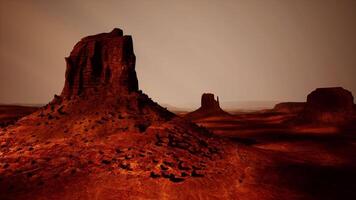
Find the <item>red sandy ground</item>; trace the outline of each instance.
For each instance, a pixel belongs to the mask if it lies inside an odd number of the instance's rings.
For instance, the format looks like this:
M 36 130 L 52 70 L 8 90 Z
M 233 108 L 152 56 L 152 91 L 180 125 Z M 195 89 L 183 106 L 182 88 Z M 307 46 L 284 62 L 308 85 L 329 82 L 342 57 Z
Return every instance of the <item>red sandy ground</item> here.
M 22 137 L 15 141 L 10 138 L 19 138 L 5 129 L 0 130 L 1 147 L 0 156 L 0 199 L 247 199 L 255 200 L 264 199 L 356 199 L 356 149 L 355 126 L 342 129 L 335 127 L 290 126 L 288 122 L 294 115 L 261 111 L 253 113 L 240 113 L 233 116 L 201 119 L 196 122 L 212 131 L 219 138 L 206 139 L 214 145 L 220 145 L 218 154 L 187 154 L 187 150 L 169 146 L 165 138 L 161 139 L 162 145 L 157 145 L 156 131 L 164 129 L 179 131 L 186 130 L 179 118 L 174 119 L 174 123 L 166 123 L 151 127 L 146 133 L 125 133 L 97 136 L 87 134 L 79 129 L 71 138 L 58 137 L 46 139 L 33 135 Z M 169 178 L 151 178 L 151 172 L 155 170 L 160 173 L 163 164 L 171 174 L 187 173 L 189 178 L 179 181 L 175 181 Z M 204 170 L 201 176 L 191 174 L 193 169 Z M 180 166 L 179 161 L 186 161 L 187 166 Z M 191 140 L 191 145 L 195 145 L 195 138 L 193 134 Z
M 347 127 L 326 126 L 316 125 L 294 125 L 290 122 L 296 115 L 292 113 L 278 113 L 267 110 L 262 111 L 245 113 L 235 113 L 235 115 L 230 117 L 214 117 L 199 119 L 194 122 L 209 129 L 216 135 L 229 140 L 234 141 L 238 144 L 244 144 L 254 151 L 263 153 L 268 162 L 258 161 L 258 166 L 253 167 L 254 187 L 247 187 L 249 198 L 247 195 L 245 199 L 251 199 L 255 195 L 256 199 L 295 199 L 356 199 L 356 123 L 351 124 Z M 260 157 L 250 152 L 249 156 L 256 158 Z M 263 187 L 265 191 L 260 193 Z M 356 118 L 352 121 L 356 122 Z

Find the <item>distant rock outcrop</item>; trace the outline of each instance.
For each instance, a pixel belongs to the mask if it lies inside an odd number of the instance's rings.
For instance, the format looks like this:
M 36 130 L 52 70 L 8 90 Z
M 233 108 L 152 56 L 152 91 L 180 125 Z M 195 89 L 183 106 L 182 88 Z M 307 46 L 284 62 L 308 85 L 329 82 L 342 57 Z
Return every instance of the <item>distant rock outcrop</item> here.
M 221 109 L 219 104 L 219 100 L 218 96 L 216 101 L 213 94 L 209 93 L 205 93 L 202 95 L 201 102 L 201 108 L 205 110 L 217 110 Z
M 299 113 L 304 109 L 305 103 L 306 102 L 283 102 L 275 105 L 273 109 L 274 112 L 285 113 Z
M 351 119 L 354 112 L 354 100 L 353 96 L 351 92 L 341 87 L 334 87 L 330 88 L 319 88 L 315 90 L 307 96 L 307 101 L 305 106 L 303 110 L 300 115 L 300 117 L 303 121 L 315 123 L 323 123 L 340 124 L 348 122 Z
M 213 94 L 209 93 L 205 93 L 202 95 L 201 102 L 201 107 L 198 109 L 194 111 L 189 113 L 184 116 L 185 118 L 193 120 L 206 117 L 215 116 L 225 116 L 229 115 L 228 113 L 221 109 L 220 105 L 219 104 L 219 98 L 218 96 L 216 101 Z

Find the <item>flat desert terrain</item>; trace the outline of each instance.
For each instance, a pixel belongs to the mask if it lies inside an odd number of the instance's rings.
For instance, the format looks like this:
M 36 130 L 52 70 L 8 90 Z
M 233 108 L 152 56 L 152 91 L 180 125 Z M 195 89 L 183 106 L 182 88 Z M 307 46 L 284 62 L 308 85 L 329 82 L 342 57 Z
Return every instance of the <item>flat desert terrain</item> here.
M 304 198 L 319 199 L 355 199 L 356 197 L 356 156 L 356 128 L 355 124 L 347 127 L 308 125 L 294 125 L 290 121 L 296 117 L 296 113 L 279 113 L 272 110 L 262 110 L 264 111 L 244 112 L 236 112 L 230 116 L 215 116 L 195 120 L 194 122 L 210 130 L 215 135 L 233 141 L 239 146 L 247 146 L 250 148 L 263 153 L 267 158 L 272 158 L 271 162 L 261 162 L 259 167 L 260 171 L 254 171 L 256 188 L 266 187 L 269 193 L 286 192 L 293 196 L 299 196 Z
M 4 199 L 24 199 L 28 197 L 42 197 L 59 199 L 60 195 L 67 195 L 66 199 L 70 199 L 75 190 L 83 187 L 102 198 L 109 197 L 117 197 L 117 189 L 127 199 L 131 199 L 135 196 L 145 199 L 163 197 L 159 191 L 170 189 L 167 198 L 172 199 L 182 199 L 189 197 L 193 199 L 343 199 L 356 199 L 356 146 L 355 127 L 340 128 L 331 126 L 293 126 L 288 122 L 296 115 L 292 113 L 278 113 L 271 110 L 251 112 L 237 112 L 230 116 L 220 116 L 203 118 L 193 121 L 198 125 L 206 128 L 214 135 L 226 142 L 227 148 L 226 152 L 233 152 L 216 161 L 210 172 L 206 175 L 181 182 L 162 179 L 149 178 L 149 173 L 142 180 L 141 175 L 136 175 L 136 169 L 123 173 L 113 168 L 113 163 L 102 163 L 98 162 L 93 170 L 102 177 L 100 184 L 92 185 L 87 185 L 86 180 L 93 176 L 91 172 L 84 169 L 68 167 L 69 171 L 58 175 L 57 182 L 49 179 L 37 183 L 35 177 L 36 171 L 31 172 L 30 181 L 23 180 L 20 185 L 5 191 L 9 196 L 4 195 Z M 21 191 L 19 196 L 15 195 L 16 189 L 30 183 L 36 185 L 29 187 L 34 191 L 30 193 Z M 11 109 L 2 109 L 2 115 L 14 115 L 26 112 L 27 107 L 23 112 L 19 111 L 15 112 Z M 131 154 L 137 147 L 136 143 L 129 145 L 123 143 Z M 138 140 L 143 141 L 139 135 L 133 133 L 130 137 L 135 137 L 131 141 Z M 80 146 L 78 142 L 76 146 L 68 147 L 66 151 L 71 152 Z M 50 188 L 56 184 L 61 188 L 59 192 Z M 114 156 L 109 152 L 103 151 L 106 156 Z M 77 194 L 77 198 L 83 198 L 82 194 Z M 140 162 L 150 162 L 142 158 Z M 135 187 L 140 184 L 146 183 L 139 188 Z M 137 152 L 142 156 L 146 152 Z M 61 184 L 67 184 L 71 187 L 65 187 Z M 88 136 L 83 138 L 91 140 Z M 110 176 L 104 174 L 110 172 Z M 55 193 L 51 197 L 49 193 Z M 64 179 L 59 178 L 64 175 Z
M 4 127 L 8 125 L 12 124 L 20 118 L 27 115 L 33 113 L 36 109 L 37 111 L 37 107 L 33 106 L 29 106 L 11 105 L 0 105 L 0 127 Z

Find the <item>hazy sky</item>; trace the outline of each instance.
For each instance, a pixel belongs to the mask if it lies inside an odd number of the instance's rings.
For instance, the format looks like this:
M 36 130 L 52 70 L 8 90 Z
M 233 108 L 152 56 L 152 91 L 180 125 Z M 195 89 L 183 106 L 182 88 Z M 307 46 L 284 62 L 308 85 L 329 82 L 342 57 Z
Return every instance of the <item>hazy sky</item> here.
M 68 56 L 75 43 L 85 36 L 110 31 L 115 27 L 123 28 L 125 34 L 133 35 L 137 63 L 136 67 L 138 75 L 140 88 L 156 101 L 181 107 L 200 104 L 200 97 L 203 92 L 212 92 L 220 96 L 221 101 L 265 101 L 304 101 L 308 93 L 317 87 L 342 86 L 356 94 L 356 0 L 217 0 L 213 1 L 143 0 L 137 1 L 133 0 L 99 1 L 81 0 L 61 1 L 0 0 L 0 103 L 47 103 L 55 93 L 59 94 L 64 84 L 65 61 L 64 57 Z

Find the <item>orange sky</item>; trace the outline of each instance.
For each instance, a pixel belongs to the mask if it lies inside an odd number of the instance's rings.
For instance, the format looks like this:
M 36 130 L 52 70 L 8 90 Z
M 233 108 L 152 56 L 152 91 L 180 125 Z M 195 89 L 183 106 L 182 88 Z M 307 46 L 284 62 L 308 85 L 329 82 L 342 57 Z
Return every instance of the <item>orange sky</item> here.
M 137 63 L 136 67 L 138 75 L 140 88 L 156 101 L 180 107 L 197 106 L 200 102 L 200 97 L 203 92 L 212 92 L 219 95 L 222 102 L 227 101 L 304 101 L 308 93 L 318 87 L 341 86 L 356 93 L 356 1 L 352 0 L 222 0 L 183 1 L 167 0 L 137 1 L 133 0 L 121 1 L 96 1 L 86 0 L 62 1 L 0 0 L 0 103 L 47 103 L 55 93 L 60 93 L 64 83 L 65 62 L 64 57 L 68 56 L 75 43 L 85 36 L 102 32 L 108 32 L 114 27 L 122 28 L 125 34 L 133 35 Z

